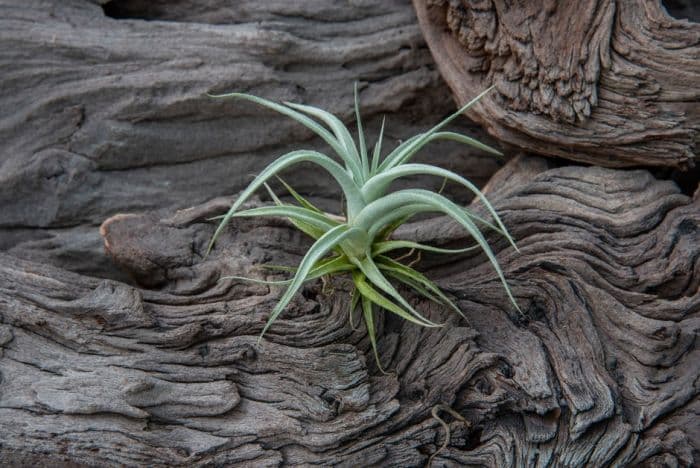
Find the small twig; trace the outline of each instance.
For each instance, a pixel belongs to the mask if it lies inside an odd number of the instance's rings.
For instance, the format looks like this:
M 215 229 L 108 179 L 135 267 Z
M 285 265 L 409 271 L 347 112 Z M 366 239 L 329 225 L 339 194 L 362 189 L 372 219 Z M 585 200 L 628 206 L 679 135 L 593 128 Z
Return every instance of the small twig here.
M 431 466 L 434 458 L 436 456 L 449 445 L 450 441 L 451 433 L 449 426 L 443 419 L 438 416 L 438 411 L 442 410 L 448 413 L 456 419 L 468 426 L 468 421 L 459 413 L 448 406 L 443 404 L 436 404 L 431 411 L 432 417 L 440 423 L 445 430 L 446 434 L 445 439 L 441 447 L 434 453 L 430 457 L 427 464 L 428 468 Z
M 405 266 L 411 268 L 421 260 L 421 256 L 422 252 L 420 251 L 418 251 L 416 258 Z
M 407 253 L 396 258 L 394 260 L 398 262 L 404 259 L 409 257 L 414 253 L 415 249 L 413 248 L 407 252 Z

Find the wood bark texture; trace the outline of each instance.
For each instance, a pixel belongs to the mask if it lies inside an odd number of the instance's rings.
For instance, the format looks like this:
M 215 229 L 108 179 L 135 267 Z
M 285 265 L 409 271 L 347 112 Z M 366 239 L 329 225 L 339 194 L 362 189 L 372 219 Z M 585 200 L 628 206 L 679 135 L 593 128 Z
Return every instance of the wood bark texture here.
M 494 177 L 488 192 L 520 247 L 521 253 L 491 238 L 524 314 L 514 311 L 485 255 L 473 254 L 449 262 L 428 257 L 421 267 L 455 298 L 468 320 L 428 303 L 415 301 L 422 313 L 447 325 L 439 329 L 426 329 L 382 316 L 378 324 L 383 365 L 394 373 L 384 376 L 376 370 L 364 328 L 352 329 L 348 321 L 348 284 L 341 279 L 307 286 L 259 344 L 256 339 L 282 290 L 219 278 L 231 274 L 262 277 L 261 263 L 273 261 L 293 265 L 310 242 L 284 222 L 275 220 L 235 221 L 208 258 L 201 257 L 215 225 L 204 220 L 225 210 L 231 200 L 222 198 L 163 218 L 151 215 L 116 215 L 101 226 L 108 252 L 145 287 L 89 277 L 2 255 L 0 302 L 3 308 L 0 411 L 2 456 L 11 461 L 53 460 L 102 465 L 266 465 L 422 466 L 444 441 L 445 432 L 431 412 L 450 422 L 449 407 L 466 419 L 452 422 L 450 445 L 433 459 L 435 465 L 523 466 L 692 465 L 698 454 L 698 377 L 700 357 L 696 344 L 700 303 L 700 198 L 682 195 L 674 184 L 656 180 L 647 172 L 575 167 L 549 168 L 542 158 L 517 158 Z M 407 225 L 396 235 L 451 246 L 468 242 L 461 231 L 445 219 L 439 218 Z
M 277 101 L 289 100 L 319 106 L 351 123 L 353 82 L 358 81 L 366 127 L 376 134 L 385 115 L 387 146 L 430 127 L 454 109 L 454 102 L 435 68 L 410 5 L 400 0 L 362 3 L 302 1 L 294 2 L 227 1 L 107 2 L 104 10 L 120 19 L 107 17 L 99 5 L 85 0 L 50 2 L 35 0 L 0 0 L 0 103 L 0 123 L 0 248 L 22 258 L 49 263 L 83 273 L 123 280 L 103 252 L 97 228 L 110 214 L 160 209 L 169 212 L 242 190 L 256 173 L 277 156 L 301 146 L 324 149 L 309 131 L 287 118 L 248 103 L 216 100 L 204 96 L 208 92 L 243 91 Z M 430 156 L 440 164 L 466 174 L 482 185 L 501 163 L 491 157 L 475 153 L 469 158 L 458 144 L 440 144 Z M 339 198 L 339 190 L 311 169 L 303 166 L 286 174 L 299 190 L 330 200 Z M 477 136 L 485 133 L 464 118 L 457 130 Z M 456 194 L 463 202 L 470 200 L 466 192 Z M 437 190 L 441 181 L 427 180 Z
M 431 145 L 420 158 L 453 170 L 483 186 L 521 248 L 518 254 L 497 236 L 488 236 L 523 312 L 514 311 L 486 257 L 475 252 L 451 257 L 424 255 L 416 267 L 438 282 L 466 314 L 467 320 L 406 293 L 424 314 L 447 325 L 428 330 L 380 315 L 377 323 L 381 358 L 389 376 L 377 370 L 364 327 L 352 328 L 348 320 L 348 280 L 309 283 L 258 344 L 257 338 L 282 289 L 221 278 L 228 275 L 264 277 L 263 263 L 296 264 L 311 243 L 282 219 L 238 220 L 230 225 L 209 257 L 202 257 L 215 226 L 208 218 L 222 213 L 255 173 L 285 151 L 302 148 L 325 149 L 299 125 L 250 104 L 207 99 L 204 93 L 239 90 L 276 100 L 292 100 L 322 107 L 352 122 L 352 82 L 359 81 L 366 130 L 375 135 L 387 115 L 386 147 L 430 127 L 455 108 L 435 66 L 408 1 L 278 1 L 0 0 L 0 237 L 0 465 L 5 466 L 560 466 L 693 466 L 700 459 L 698 330 L 700 321 L 700 190 L 684 190 L 658 172 L 571 166 L 524 154 L 505 163 L 450 143 Z M 603 146 L 572 146 L 579 158 L 615 165 L 634 160 L 650 164 L 646 150 L 653 147 L 664 165 L 690 165 L 695 91 L 649 92 L 649 126 L 658 121 L 663 129 L 641 130 L 624 158 L 613 138 Z M 448 219 L 432 217 L 402 227 L 395 236 L 447 247 L 465 246 L 470 240 Z M 310 167 L 301 167 L 284 175 L 293 186 L 330 212 L 338 209 L 338 189 Z M 497 100 L 477 109 L 498 109 L 510 119 L 531 112 L 510 110 L 501 89 Z M 680 33 L 666 45 L 670 55 L 694 50 Z M 497 145 L 465 119 L 453 127 Z M 598 79 L 599 99 L 582 128 L 593 123 L 603 105 L 602 77 Z M 405 182 L 440 189 L 442 180 L 417 178 Z M 446 185 L 452 199 L 468 204 L 471 195 Z M 635 62 L 647 75 L 660 79 L 652 62 Z M 498 137 L 513 143 L 498 126 L 487 126 Z M 655 113 L 662 99 L 668 114 Z M 681 82 L 692 71 L 669 78 Z M 615 18 L 627 7 L 617 2 Z
M 700 129 L 700 24 L 671 17 L 658 0 L 593 0 L 562 2 L 542 0 L 520 2 L 455 0 L 414 0 L 422 30 L 443 76 L 460 102 L 467 102 L 476 90 L 494 84 L 498 93 L 483 100 L 470 115 L 499 140 L 539 154 L 559 157 L 611 167 L 634 166 L 669 166 L 686 168 L 695 166 Z

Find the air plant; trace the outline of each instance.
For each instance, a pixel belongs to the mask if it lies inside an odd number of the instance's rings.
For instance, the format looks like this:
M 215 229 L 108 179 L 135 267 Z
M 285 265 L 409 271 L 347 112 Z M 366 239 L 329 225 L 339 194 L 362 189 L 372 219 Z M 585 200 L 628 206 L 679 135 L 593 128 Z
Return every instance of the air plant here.
M 454 172 L 428 164 L 410 163 L 411 158 L 422 148 L 434 140 L 452 140 L 472 146 L 492 154 L 501 155 L 498 151 L 465 135 L 441 130 L 449 123 L 473 105 L 492 88 L 486 90 L 430 130 L 407 139 L 382 158 L 383 120 L 378 139 L 370 155 L 367 149 L 360 115 L 357 90 L 355 85 L 355 113 L 358 130 L 357 144 L 342 121 L 330 113 L 315 107 L 287 102 L 280 104 L 248 94 L 234 93 L 210 96 L 217 98 L 237 98 L 253 102 L 290 117 L 322 138 L 330 147 L 340 162 L 323 153 L 311 150 L 292 151 L 280 157 L 264 169 L 240 195 L 220 221 L 209 245 L 208 253 L 226 225 L 233 217 L 253 217 L 268 216 L 288 218 L 294 226 L 315 240 L 290 279 L 282 281 L 267 281 L 238 277 L 227 277 L 264 283 L 287 285 L 286 290 L 272 311 L 261 333 L 260 339 L 306 281 L 342 274 L 350 275 L 355 287 L 351 298 L 350 317 L 359 305 L 379 369 L 374 314 L 378 307 L 420 326 L 431 327 L 443 326 L 421 315 L 397 290 L 392 281 L 402 283 L 430 300 L 448 307 L 461 315 L 459 308 L 426 276 L 391 256 L 391 252 L 403 249 L 453 254 L 481 248 L 490 261 L 514 307 L 518 307 L 495 256 L 479 226 L 499 232 L 517 249 L 513 240 L 493 207 L 474 184 Z M 283 182 L 286 188 L 297 204 L 283 203 L 265 182 L 288 167 L 303 162 L 312 163 L 321 167 L 338 183 L 344 195 L 346 216 L 331 215 L 322 211 Z M 406 240 L 395 240 L 390 237 L 395 229 L 418 213 L 441 212 L 455 219 L 471 236 L 476 243 L 468 248 L 454 250 L 439 248 Z M 421 189 L 406 189 L 388 193 L 389 186 L 395 180 L 410 175 L 428 175 L 443 178 L 466 187 L 484 204 L 493 220 L 487 220 L 454 203 L 439 193 Z M 264 185 L 276 204 L 239 211 L 244 202 Z

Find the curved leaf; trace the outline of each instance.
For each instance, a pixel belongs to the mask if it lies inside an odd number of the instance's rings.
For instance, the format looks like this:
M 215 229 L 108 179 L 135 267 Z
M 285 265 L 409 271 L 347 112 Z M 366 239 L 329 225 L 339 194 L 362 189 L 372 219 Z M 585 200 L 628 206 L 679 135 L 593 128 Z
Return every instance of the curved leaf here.
M 324 110 L 310 106 L 288 102 L 283 103 L 292 108 L 313 116 L 318 118 L 323 121 L 329 126 L 343 148 L 345 153 L 341 157 L 346 163 L 349 169 L 351 169 L 357 183 L 361 183 L 364 178 L 364 173 L 359 154 L 351 135 L 344 123 L 334 115 Z M 352 163 L 347 163 L 347 161 L 352 161 Z
M 275 176 L 279 181 L 285 188 L 292 197 L 303 207 L 319 213 L 325 213 L 320 209 L 318 208 L 302 196 L 297 192 L 279 176 Z
M 292 280 L 265 280 L 254 278 L 239 276 L 231 275 L 229 276 L 224 276 L 219 278 L 219 281 L 226 280 L 235 280 L 267 285 L 284 285 L 289 284 Z
M 495 87 L 492 86 L 487 89 L 478 95 L 454 113 L 449 116 L 427 132 L 417 135 L 409 144 L 401 145 L 390 154 L 379 167 L 380 172 L 400 164 L 408 159 L 429 142 L 430 137 L 439 131 L 439 130 L 452 121 L 476 103 L 485 95 Z
M 430 136 L 429 140 L 431 141 L 443 139 L 446 140 L 451 140 L 477 148 L 491 154 L 502 157 L 503 153 L 490 146 L 487 145 L 475 139 L 459 133 L 451 132 L 438 132 Z
M 382 213 L 377 216 L 369 227 L 366 227 L 368 231 L 370 238 L 374 239 L 389 227 L 390 231 L 392 231 L 402 224 L 406 222 L 412 217 L 419 213 L 432 210 L 431 205 L 413 204 L 406 205 L 397 207 L 393 210 Z M 401 221 L 394 223 L 395 220 Z
M 402 157 L 397 160 L 393 166 L 396 167 L 406 163 L 408 161 L 419 151 L 425 146 L 434 141 L 439 140 L 450 140 L 471 146 L 491 154 L 501 157 L 503 157 L 504 154 L 494 148 L 465 135 L 454 132 L 438 132 L 431 135 L 423 142 L 411 150 L 405 152 Z
M 433 327 L 437 327 L 441 325 L 428 320 L 415 310 L 400 294 L 383 275 L 371 258 L 367 257 L 358 262 L 354 262 L 368 280 L 382 291 L 390 296 L 402 307 L 411 314 L 418 320 L 422 321 L 424 326 Z
M 404 164 L 404 165 L 393 168 L 372 177 L 362 188 L 363 197 L 368 203 L 382 195 L 391 182 L 399 178 L 414 175 L 429 175 L 441 177 L 458 183 L 467 188 L 482 201 L 485 206 L 499 226 L 501 231 L 515 249 L 518 250 L 516 245 L 499 216 L 491 204 L 480 190 L 471 182 L 465 178 L 451 171 L 434 166 L 423 164 Z
M 373 303 L 384 309 L 397 315 L 406 320 L 419 325 L 428 327 L 435 326 L 442 326 L 438 324 L 432 325 L 426 325 L 426 323 L 421 321 L 392 302 L 377 291 L 369 284 L 361 273 L 355 271 L 353 274 L 353 281 L 360 294 L 368 299 Z
M 328 231 L 312 245 L 302 260 L 289 286 L 273 310 L 259 337 L 258 342 L 270 326 L 288 304 L 301 286 L 315 264 L 319 260 L 344 239 L 351 235 L 358 228 L 350 228 L 345 225 L 339 225 Z
M 379 369 L 383 374 L 387 374 L 382 367 L 378 353 L 378 349 L 376 339 L 376 333 L 374 324 L 373 309 L 373 302 L 368 298 L 363 295 L 361 300 L 364 320 L 366 325 L 367 331 L 373 351 L 376 363 Z
M 390 273 L 397 279 L 407 284 L 420 292 L 427 297 L 435 302 L 442 303 L 447 305 L 463 317 L 466 318 L 461 311 L 442 291 L 438 286 L 424 275 L 417 271 L 390 258 L 383 256 L 379 256 L 377 263 L 378 267 L 383 271 Z M 426 294 L 420 290 L 424 289 L 430 293 Z M 436 296 L 439 300 L 434 299 L 431 295 Z
M 424 137 L 426 133 L 420 133 L 413 136 L 402 142 L 393 150 L 389 153 L 379 165 L 376 172 L 380 173 L 388 168 L 390 168 L 389 163 L 389 158 L 396 158 L 400 154 L 404 154 L 411 149 L 416 142 Z
M 361 173 L 358 162 L 349 155 L 344 146 L 332 133 L 312 119 L 301 113 L 291 108 L 263 98 L 243 93 L 234 93 L 236 92 L 217 95 L 208 94 L 209 97 L 216 98 L 237 98 L 246 100 L 261 105 L 291 118 L 311 130 L 322 138 L 338 155 L 346 165 L 346 167 L 353 175 L 358 182 Z
M 296 228 L 314 239 L 317 239 L 325 233 L 328 229 L 318 227 L 291 217 L 287 218 Z M 264 182 L 264 186 L 277 206 L 291 206 L 284 203 L 280 200 L 268 184 Z M 309 210 L 321 215 L 323 214 L 319 211 Z M 327 218 L 330 222 L 334 223 L 333 219 Z M 309 209 L 304 207 L 302 208 Z
M 447 249 L 435 247 L 410 241 L 400 240 L 391 240 L 387 241 L 383 241 L 374 243 L 372 253 L 373 257 L 380 255 L 393 250 L 402 249 L 414 249 L 447 254 L 457 254 L 467 252 L 479 248 L 479 245 L 475 245 L 461 249 Z
M 308 150 L 301 150 L 286 154 L 267 166 L 241 194 L 228 211 L 217 228 L 211 240 L 207 251 L 207 255 L 225 226 L 239 207 L 269 178 L 288 167 L 301 162 L 310 162 L 320 166 L 328 172 L 338 182 L 346 197 L 349 214 L 354 214 L 365 205 L 360 191 L 356 184 L 339 164 L 327 156 L 317 152 Z
M 339 273 L 351 271 L 357 268 L 343 256 L 338 256 L 332 258 L 319 261 L 311 270 L 303 282 L 314 280 L 324 276 L 331 276 Z M 218 280 L 232 279 L 268 285 L 284 285 L 292 283 L 292 279 L 282 280 L 263 280 L 254 278 L 238 276 L 224 276 Z M 293 267 L 274 266 L 272 269 L 291 272 L 296 272 L 299 268 Z
M 381 150 L 385 124 L 385 116 L 382 116 L 382 122 L 380 132 L 377 140 L 374 147 L 372 157 L 370 174 L 373 175 L 375 174 L 381 157 Z
M 304 208 L 290 205 L 282 205 L 278 206 L 269 206 L 253 208 L 234 213 L 231 217 L 250 217 L 273 216 L 284 217 L 303 222 L 312 226 L 325 232 L 339 225 L 339 224 L 317 213 Z
M 480 231 L 468 214 L 462 208 L 443 196 L 426 190 L 410 189 L 392 193 L 366 206 L 358 215 L 355 220 L 355 225 L 361 228 L 371 230 L 374 220 L 405 205 L 431 205 L 431 210 L 443 212 L 461 224 L 477 242 L 487 256 L 505 288 L 507 294 L 518 311 L 520 310 L 510 290 L 496 257 Z
M 388 276 L 406 285 L 415 291 L 420 295 L 429 300 L 435 303 L 442 305 L 447 305 L 446 303 L 418 283 L 391 271 L 384 271 Z

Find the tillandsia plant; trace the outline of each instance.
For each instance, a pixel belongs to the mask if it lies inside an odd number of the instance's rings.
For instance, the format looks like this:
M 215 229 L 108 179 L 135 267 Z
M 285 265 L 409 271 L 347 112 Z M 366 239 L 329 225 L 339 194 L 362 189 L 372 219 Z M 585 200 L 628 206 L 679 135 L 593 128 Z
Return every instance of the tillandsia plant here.
M 209 251 L 224 228 L 233 217 L 250 217 L 271 216 L 288 218 L 294 226 L 315 240 L 290 279 L 283 281 L 267 281 L 238 277 L 226 277 L 272 284 L 288 285 L 286 290 L 274 308 L 262 331 L 260 339 L 306 281 L 341 274 L 349 274 L 355 286 L 351 299 L 350 318 L 359 305 L 379 369 L 374 315 L 376 306 L 415 324 L 427 327 L 441 326 L 422 315 L 398 292 L 391 280 L 404 284 L 430 300 L 449 307 L 461 315 L 459 308 L 426 276 L 391 256 L 391 252 L 403 249 L 453 254 L 479 248 L 487 255 L 514 306 L 518 307 L 494 254 L 479 226 L 499 232 L 518 250 L 493 207 L 475 185 L 458 174 L 432 165 L 410 163 L 411 158 L 428 143 L 437 140 L 452 140 L 467 144 L 493 154 L 500 155 L 498 151 L 465 135 L 441 130 L 492 89 L 488 89 L 431 129 L 409 138 L 382 158 L 383 121 L 378 139 L 370 155 L 367 149 L 360 115 L 357 89 L 355 85 L 355 111 L 358 130 L 357 144 L 344 124 L 335 116 L 318 108 L 287 102 L 280 104 L 247 94 L 235 93 L 211 96 L 218 98 L 239 98 L 259 104 L 289 117 L 316 133 L 330 146 L 340 163 L 327 155 L 313 150 L 298 150 L 283 155 L 263 170 L 241 194 L 225 215 L 218 217 L 221 221 L 210 242 Z M 281 171 L 302 161 L 319 165 L 336 180 L 344 195 L 346 216 L 331 215 L 320 210 L 282 181 L 284 185 L 297 204 L 282 203 L 266 182 Z M 441 212 L 455 219 L 471 236 L 476 244 L 463 249 L 449 250 L 405 240 L 393 240 L 391 236 L 395 229 L 418 213 Z M 431 175 L 458 183 L 472 191 L 486 207 L 492 219 L 487 221 L 438 193 L 421 189 L 406 189 L 388 193 L 389 186 L 395 180 L 410 175 Z M 257 190 L 265 185 L 276 205 L 238 211 L 242 204 Z

